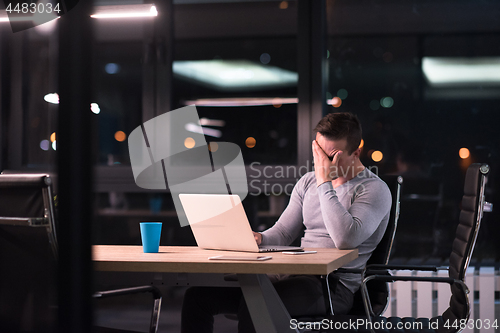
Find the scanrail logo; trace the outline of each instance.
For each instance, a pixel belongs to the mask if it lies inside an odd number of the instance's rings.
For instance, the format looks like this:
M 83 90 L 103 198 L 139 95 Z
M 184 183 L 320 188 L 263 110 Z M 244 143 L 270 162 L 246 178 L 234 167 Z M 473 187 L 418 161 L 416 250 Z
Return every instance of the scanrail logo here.
M 13 32 L 14 33 L 29 29 L 49 22 L 65 14 L 72 9 L 78 4 L 79 0 L 4 0 L 5 10 Z
M 248 195 L 248 187 L 244 161 L 239 146 L 233 143 L 225 142 L 206 142 L 205 134 L 209 129 L 202 126 L 195 106 L 186 106 L 160 115 L 146 122 L 132 131 L 128 139 L 129 152 L 134 179 L 137 185 L 142 188 L 154 190 L 170 190 L 181 227 L 189 224 L 181 202 L 180 194 L 229 194 L 238 195 L 241 202 Z M 222 214 L 235 207 L 230 206 L 220 211 L 213 210 L 213 214 Z

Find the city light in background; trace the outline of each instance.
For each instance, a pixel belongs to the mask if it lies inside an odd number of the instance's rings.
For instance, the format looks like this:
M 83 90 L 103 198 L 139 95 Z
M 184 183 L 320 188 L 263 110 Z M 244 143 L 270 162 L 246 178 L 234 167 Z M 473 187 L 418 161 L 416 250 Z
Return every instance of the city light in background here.
M 59 95 L 56 93 L 49 93 L 44 96 L 44 100 L 49 103 L 54 104 L 59 104 Z M 91 103 L 90 106 L 90 110 L 95 114 L 99 114 L 100 112 L 100 108 L 98 104 L 96 103 Z
M 216 142 L 210 142 L 208 146 L 210 152 L 216 152 L 218 150 L 219 146 Z
M 117 142 L 121 142 L 125 141 L 126 138 L 126 134 L 122 131 L 117 131 L 114 135 L 115 140 L 119 141 Z
M 99 114 L 100 112 L 100 108 L 98 104 L 96 103 L 91 103 L 91 111 L 95 114 Z
M 385 97 L 380 100 L 380 105 L 385 108 L 389 108 L 393 106 L 394 105 L 394 101 L 393 98 L 389 97 Z
M 49 103 L 55 104 L 59 104 L 59 95 L 56 93 L 49 93 L 44 96 L 44 100 Z
M 45 151 L 48 151 L 50 147 L 50 141 L 48 140 L 42 140 L 40 143 L 40 148 Z
M 342 103 L 342 99 L 338 97 L 335 97 L 327 101 L 327 104 L 331 105 L 336 108 L 340 107 Z
M 256 139 L 252 137 L 248 137 L 245 142 L 245 144 L 248 148 L 252 148 L 255 147 L 256 143 Z
M 380 162 L 383 158 L 383 154 L 382 152 L 377 150 L 378 151 L 374 151 L 371 155 L 372 160 L 375 162 Z
M 469 149 L 465 148 L 461 148 L 459 151 L 459 155 L 461 159 L 466 159 L 470 157 L 470 153 Z
M 184 142 L 184 146 L 189 149 L 193 148 L 195 145 L 195 140 L 193 138 L 189 137 L 187 137 Z

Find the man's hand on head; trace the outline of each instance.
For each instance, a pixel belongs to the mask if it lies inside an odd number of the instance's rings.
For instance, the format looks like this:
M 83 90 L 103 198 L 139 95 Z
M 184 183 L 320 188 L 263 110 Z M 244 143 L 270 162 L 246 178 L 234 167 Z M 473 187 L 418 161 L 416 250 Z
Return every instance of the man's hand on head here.
M 343 151 L 335 150 L 328 153 L 331 155 L 327 155 L 315 139 L 312 143 L 312 148 L 314 160 L 314 164 L 315 174 L 318 186 L 326 182 L 331 181 L 338 178 L 338 168 L 339 158 Z M 333 156 L 332 160 L 329 159 Z
M 262 234 L 255 232 L 253 232 L 255 240 L 258 246 L 259 245 L 262 243 Z

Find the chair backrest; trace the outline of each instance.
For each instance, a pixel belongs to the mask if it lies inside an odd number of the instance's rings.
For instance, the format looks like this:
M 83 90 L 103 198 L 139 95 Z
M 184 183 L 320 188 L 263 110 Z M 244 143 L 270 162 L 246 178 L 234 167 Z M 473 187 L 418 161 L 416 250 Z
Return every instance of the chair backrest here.
M 400 226 L 397 239 L 395 241 L 392 256 L 404 260 L 408 258 L 423 257 L 429 256 L 433 257 L 448 256 L 448 247 L 444 246 L 443 236 L 442 227 L 439 222 L 439 216 L 443 202 L 443 180 L 432 178 L 414 177 L 404 176 L 404 195 L 401 196 L 401 203 L 404 207 L 404 213 L 403 217 L 404 221 Z
M 387 264 L 389 260 L 399 219 L 400 211 L 400 201 L 403 181 L 403 177 L 399 176 L 386 176 L 381 178 L 386 182 L 391 192 L 392 198 L 392 204 L 388 224 L 383 237 L 373 252 L 370 258 L 367 262 L 367 266 L 375 264 L 382 265 Z M 367 283 L 367 287 L 372 303 L 372 307 L 375 314 L 379 315 L 383 313 L 387 307 L 389 298 L 389 291 L 387 282 L 376 280 L 372 280 Z M 361 291 L 355 292 L 354 304 L 349 314 L 356 315 L 361 315 L 365 313 L 361 293 Z
M 389 177 L 382 177 L 390 189 L 392 197 L 392 203 L 389 220 L 386 230 L 382 239 L 373 252 L 366 265 L 375 264 L 388 264 L 390 257 L 396 231 L 399 219 L 400 211 L 400 203 L 403 180 L 403 176 L 393 176 Z
M 55 292 L 57 249 L 55 229 L 54 209 L 51 178 L 45 174 L 1 174 L 0 179 L 0 266 L 2 270 L 0 277 L 0 331 L 5 332 L 33 331 L 46 332 L 52 332 L 55 326 L 55 307 L 56 299 Z
M 466 173 L 463 196 L 459 221 L 456 232 L 456 236 L 453 242 L 449 265 L 449 277 L 463 282 L 471 258 L 478 233 L 483 213 L 484 202 L 484 192 L 490 167 L 486 164 L 475 163 L 470 165 Z M 450 302 L 450 306 L 443 315 L 444 320 L 449 319 L 452 323 L 456 318 L 457 320 L 468 318 L 470 307 L 468 299 L 464 298 L 463 293 L 460 289 L 459 285 L 456 284 L 451 287 L 452 295 Z

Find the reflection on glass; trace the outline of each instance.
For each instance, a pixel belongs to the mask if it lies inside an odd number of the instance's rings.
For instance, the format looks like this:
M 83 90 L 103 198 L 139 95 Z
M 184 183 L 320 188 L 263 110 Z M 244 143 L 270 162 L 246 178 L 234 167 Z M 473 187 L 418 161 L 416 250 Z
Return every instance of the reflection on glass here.
M 142 109 L 142 42 L 99 42 L 94 47 L 94 59 L 93 102 L 90 109 L 94 114 L 97 125 L 98 138 L 97 139 L 99 152 L 98 156 L 98 163 L 111 166 L 124 164 L 130 166 L 130 161 L 126 137 L 133 129 L 141 123 Z
M 200 118 L 200 124 L 189 124 L 188 130 L 198 133 L 203 132 L 207 137 L 207 142 L 233 142 L 241 148 L 245 164 L 256 162 L 263 164 L 295 164 L 297 160 L 297 86 L 298 78 L 296 66 L 296 38 L 242 38 L 237 40 L 186 41 L 180 40 L 176 42 L 176 53 L 173 67 L 174 77 L 174 107 L 181 107 L 187 105 L 196 105 Z M 191 52 L 195 47 L 196 53 Z

